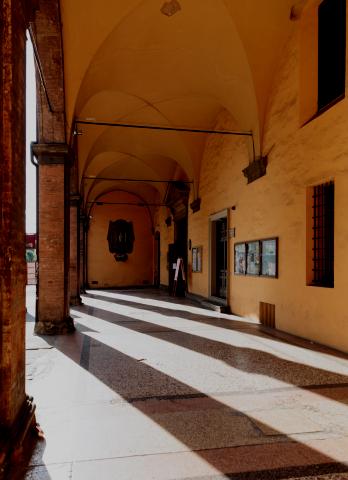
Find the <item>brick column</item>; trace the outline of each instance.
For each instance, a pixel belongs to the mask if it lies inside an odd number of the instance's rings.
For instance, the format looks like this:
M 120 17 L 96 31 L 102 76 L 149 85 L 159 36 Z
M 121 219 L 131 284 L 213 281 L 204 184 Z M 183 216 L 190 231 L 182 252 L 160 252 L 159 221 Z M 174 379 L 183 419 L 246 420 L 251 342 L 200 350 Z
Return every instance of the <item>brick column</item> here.
M 71 195 L 70 198 L 70 255 L 69 278 L 70 306 L 79 305 L 82 303 L 80 295 L 79 264 L 80 264 L 79 239 L 80 234 L 79 217 L 79 213 L 80 195 Z
M 38 300 L 36 316 L 35 333 L 52 335 L 68 333 L 74 330 L 73 321 L 69 315 L 69 296 L 68 285 L 69 263 L 69 206 L 67 200 L 67 178 L 66 171 L 68 167 L 69 150 L 67 144 L 38 144 L 33 146 L 33 153 L 37 157 L 39 165 L 38 252 L 39 273 L 38 278 Z
M 17 0 L 3 0 L 0 12 L 0 62 L 1 66 L 0 81 L 0 477 L 2 467 L 13 451 L 20 446 L 29 427 L 34 421 L 34 407 L 31 400 L 25 395 L 25 294 L 26 276 L 25 253 L 25 27 L 26 29 L 24 3 Z
M 85 287 L 86 289 L 85 280 L 85 216 L 81 210 L 80 209 L 79 226 L 80 236 L 79 240 L 80 274 L 79 278 L 80 290 L 81 293 L 85 293 Z

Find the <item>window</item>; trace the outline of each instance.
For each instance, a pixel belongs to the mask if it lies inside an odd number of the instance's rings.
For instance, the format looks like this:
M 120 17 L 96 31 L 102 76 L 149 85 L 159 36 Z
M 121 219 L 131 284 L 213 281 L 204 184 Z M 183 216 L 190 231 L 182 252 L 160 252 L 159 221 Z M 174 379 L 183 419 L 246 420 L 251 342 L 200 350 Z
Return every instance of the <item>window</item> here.
M 332 181 L 311 188 L 311 240 L 311 268 L 309 285 L 327 287 L 334 287 L 334 182 Z
M 319 6 L 318 13 L 318 112 L 344 96 L 345 90 L 346 39 L 346 0 L 323 0 Z

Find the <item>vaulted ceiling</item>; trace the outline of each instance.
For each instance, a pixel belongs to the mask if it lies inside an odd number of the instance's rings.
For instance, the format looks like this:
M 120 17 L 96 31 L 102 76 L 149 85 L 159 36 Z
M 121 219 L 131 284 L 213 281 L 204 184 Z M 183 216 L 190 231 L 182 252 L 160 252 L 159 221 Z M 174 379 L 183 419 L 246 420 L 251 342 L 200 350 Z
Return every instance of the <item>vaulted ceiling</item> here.
M 265 111 L 275 71 L 292 24 L 289 18 L 293 0 L 97 0 L 61 0 L 65 72 L 65 87 L 68 128 L 72 130 L 76 119 L 96 123 L 122 123 L 212 129 L 221 110 L 227 109 L 240 130 L 253 132 L 257 149 L 259 149 Z M 123 128 L 93 124 L 77 126 L 82 133 L 78 138 L 79 175 L 108 178 L 126 178 L 162 180 L 198 180 L 206 134 Z M 125 188 L 125 183 L 94 179 L 85 181 L 85 198 L 94 199 L 107 189 Z M 165 185 L 158 182 L 127 184 L 127 190 L 135 191 L 148 199 L 156 197 L 163 198 Z

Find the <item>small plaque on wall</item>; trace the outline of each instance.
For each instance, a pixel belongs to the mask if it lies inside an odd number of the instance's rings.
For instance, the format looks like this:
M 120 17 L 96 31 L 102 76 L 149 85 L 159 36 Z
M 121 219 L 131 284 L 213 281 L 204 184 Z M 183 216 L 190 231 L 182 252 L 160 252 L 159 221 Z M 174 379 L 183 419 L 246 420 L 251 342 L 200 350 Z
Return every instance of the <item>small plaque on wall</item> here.
M 200 246 L 198 247 L 193 247 L 192 250 L 192 272 L 199 273 L 197 272 L 202 272 L 202 247 Z

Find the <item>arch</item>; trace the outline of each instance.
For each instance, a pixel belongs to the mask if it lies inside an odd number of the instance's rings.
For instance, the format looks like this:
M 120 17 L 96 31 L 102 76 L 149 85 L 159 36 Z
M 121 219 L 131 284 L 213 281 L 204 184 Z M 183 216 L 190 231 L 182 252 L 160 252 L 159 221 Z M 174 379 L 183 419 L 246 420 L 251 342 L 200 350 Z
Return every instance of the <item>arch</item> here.
M 153 284 L 153 256 L 154 234 L 154 224 L 150 209 L 146 202 L 139 194 L 119 188 L 113 188 L 98 196 L 99 205 L 91 205 L 91 213 L 87 238 L 87 281 L 91 286 L 106 287 L 139 286 L 147 284 Z M 109 250 L 107 234 L 110 222 L 122 219 L 132 223 L 135 238 L 133 250 L 124 261 L 114 260 Z M 134 206 L 137 201 L 145 207 Z M 147 213 L 143 211 L 144 207 Z
M 89 218 L 91 214 L 94 206 L 98 201 L 101 198 L 106 195 L 110 193 L 116 192 L 120 192 L 127 193 L 134 196 L 140 200 L 146 207 L 150 220 L 152 227 L 153 232 L 154 230 L 154 219 L 148 204 L 144 198 L 138 194 L 124 189 L 116 188 L 104 192 L 97 196 L 95 200 L 93 201 L 95 202 L 90 208 L 88 212 L 88 216 Z
M 159 182 L 161 181 L 160 175 L 152 168 L 141 160 L 134 156 L 129 155 L 125 155 L 117 159 L 110 159 L 108 163 L 103 165 L 101 169 L 96 172 L 96 178 L 93 180 L 89 180 L 89 184 L 86 191 L 84 190 L 86 200 L 90 195 L 95 187 L 102 182 L 107 182 L 106 177 L 111 179 L 116 177 L 121 179 L 132 178 L 139 179 L 139 183 L 147 183 L 145 180 L 153 179 Z M 164 194 L 164 190 L 159 183 L 155 183 L 152 184 L 160 194 Z M 105 179 L 101 180 L 97 177 L 102 177 Z

